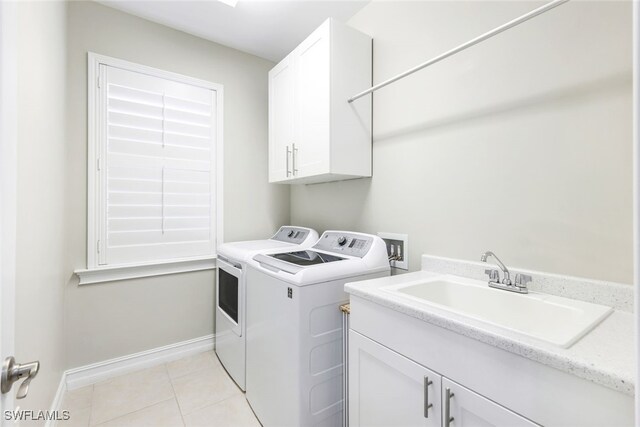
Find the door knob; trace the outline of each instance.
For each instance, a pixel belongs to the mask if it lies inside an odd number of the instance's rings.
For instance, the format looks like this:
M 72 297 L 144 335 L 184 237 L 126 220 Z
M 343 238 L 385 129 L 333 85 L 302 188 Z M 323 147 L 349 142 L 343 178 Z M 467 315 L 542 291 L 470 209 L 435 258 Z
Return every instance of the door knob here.
M 10 391 L 14 383 L 22 379 L 24 379 L 19 388 L 16 397 L 17 399 L 21 399 L 27 396 L 28 391 L 31 380 L 37 375 L 40 365 L 39 361 L 31 362 L 24 364 L 17 364 L 13 356 L 10 356 L 5 359 L 3 363 L 0 381 L 0 390 L 3 394 Z

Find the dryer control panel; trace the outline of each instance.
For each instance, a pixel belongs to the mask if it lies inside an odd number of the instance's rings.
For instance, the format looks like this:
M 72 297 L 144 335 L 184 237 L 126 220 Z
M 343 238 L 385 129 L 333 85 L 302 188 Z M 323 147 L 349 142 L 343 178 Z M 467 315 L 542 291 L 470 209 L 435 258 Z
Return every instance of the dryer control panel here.
M 374 237 L 367 235 L 336 231 L 328 231 L 323 234 L 319 240 L 314 246 L 314 248 L 318 249 L 361 258 L 365 256 L 371 247 Z
M 271 239 L 294 244 L 301 244 L 305 240 L 309 233 L 308 229 L 298 227 L 282 226 L 278 231 Z

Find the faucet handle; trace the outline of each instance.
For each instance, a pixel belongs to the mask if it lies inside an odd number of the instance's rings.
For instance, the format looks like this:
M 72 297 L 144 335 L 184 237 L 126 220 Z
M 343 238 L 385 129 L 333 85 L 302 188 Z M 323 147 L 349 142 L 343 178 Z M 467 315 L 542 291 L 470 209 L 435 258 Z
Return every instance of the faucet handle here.
M 498 270 L 494 269 L 485 269 L 485 275 L 486 273 L 489 277 L 489 280 L 492 282 L 499 282 L 499 274 Z
M 533 278 L 529 275 L 517 273 L 515 279 L 515 286 L 522 288 L 526 288 L 527 284 L 531 282 Z

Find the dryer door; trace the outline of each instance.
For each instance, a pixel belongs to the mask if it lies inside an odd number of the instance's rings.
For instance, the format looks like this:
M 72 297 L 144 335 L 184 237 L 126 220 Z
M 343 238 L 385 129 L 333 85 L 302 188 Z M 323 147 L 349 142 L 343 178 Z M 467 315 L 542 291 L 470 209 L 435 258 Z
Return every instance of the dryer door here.
M 217 318 L 217 324 L 221 319 L 224 325 L 220 325 L 216 324 L 216 334 L 229 330 L 238 336 L 242 336 L 242 324 L 244 320 L 244 306 L 243 302 L 244 294 L 244 289 L 243 272 L 240 265 L 235 265 L 218 258 L 217 263 L 218 268 L 217 287 L 217 299 L 216 310 L 219 315 Z

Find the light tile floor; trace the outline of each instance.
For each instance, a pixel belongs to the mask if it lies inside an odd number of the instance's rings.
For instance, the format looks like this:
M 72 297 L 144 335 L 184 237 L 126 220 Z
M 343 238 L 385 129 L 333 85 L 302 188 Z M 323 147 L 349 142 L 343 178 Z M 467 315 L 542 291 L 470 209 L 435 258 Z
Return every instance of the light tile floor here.
M 62 409 L 70 410 L 70 420 L 57 423 L 63 427 L 85 427 L 92 426 L 115 427 L 141 427 L 145 426 L 162 427 L 192 426 L 213 427 L 261 427 L 245 399 L 244 395 L 227 374 L 213 352 L 206 352 L 158 366 L 108 380 L 65 393 Z

